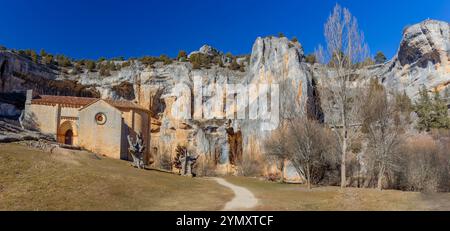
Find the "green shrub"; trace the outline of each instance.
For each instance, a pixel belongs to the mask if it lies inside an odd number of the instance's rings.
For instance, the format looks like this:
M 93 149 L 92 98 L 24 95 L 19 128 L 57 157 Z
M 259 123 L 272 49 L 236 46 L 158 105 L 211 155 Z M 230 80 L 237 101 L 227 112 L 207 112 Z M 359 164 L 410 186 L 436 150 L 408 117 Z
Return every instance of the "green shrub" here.
M 211 64 L 211 60 L 212 61 L 210 56 L 200 53 L 195 53 L 197 54 L 192 54 L 189 59 L 189 60 L 193 66 L 194 69 L 207 68 L 209 68 Z
M 317 62 L 315 54 L 310 54 L 305 57 L 305 61 L 311 64 L 315 64 Z
M 178 61 L 183 61 L 187 60 L 187 54 L 184 50 L 180 50 L 178 53 L 177 58 Z
M 53 55 L 49 54 L 45 56 L 44 56 L 42 60 L 43 64 L 48 65 L 54 64 L 53 63 Z
M 67 67 L 71 66 L 71 61 L 66 56 L 62 55 L 57 55 L 56 57 L 57 65 L 61 67 Z
M 161 56 L 160 54 L 159 60 L 163 62 L 164 65 L 167 65 L 172 63 L 173 62 L 167 55 L 163 54 Z
M 131 61 L 126 61 L 122 63 L 121 66 L 122 68 L 127 67 L 131 65 Z
M 34 50 L 31 50 L 30 52 L 30 56 L 33 61 L 34 62 L 38 62 L 38 58 L 39 58 L 37 54 Z
M 374 58 L 376 64 L 380 64 L 384 63 L 387 59 L 385 55 L 380 51 L 378 51 Z
M 90 60 L 87 60 L 84 62 L 86 67 L 89 71 L 94 71 L 96 68 L 96 63 L 94 61 Z
M 116 57 L 112 58 L 112 61 L 123 61 L 126 59 L 122 56 L 118 56 L 120 57 Z

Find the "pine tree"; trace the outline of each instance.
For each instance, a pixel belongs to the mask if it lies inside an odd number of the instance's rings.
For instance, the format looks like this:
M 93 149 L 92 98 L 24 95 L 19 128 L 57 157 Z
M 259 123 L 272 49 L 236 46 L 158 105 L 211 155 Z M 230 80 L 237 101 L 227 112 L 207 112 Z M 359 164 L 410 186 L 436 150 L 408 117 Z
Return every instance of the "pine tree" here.
M 446 101 L 441 97 L 439 92 L 435 89 L 435 93 L 433 98 L 430 97 L 425 87 L 423 87 L 419 92 L 419 98 L 416 102 L 414 107 L 417 114 L 419 118 L 418 120 L 417 127 L 420 130 L 430 131 L 433 128 L 450 128 L 450 119 L 448 115 L 448 109 Z
M 435 88 L 435 93 L 434 95 L 432 107 L 433 107 L 433 115 L 431 123 L 432 128 L 450 128 L 450 120 L 448 116 L 448 109 L 447 104 L 438 91 Z
M 180 61 L 186 61 L 187 59 L 187 55 L 186 51 L 182 50 L 180 50 L 177 56 L 177 60 Z
M 31 50 L 30 55 L 30 56 L 33 61 L 34 62 L 38 62 L 38 57 L 37 53 L 33 50 Z
M 40 56 L 43 57 L 48 55 L 47 52 L 43 49 L 41 49 L 40 52 Z
M 384 54 L 380 51 L 378 51 L 374 58 L 375 59 L 375 63 L 377 64 L 381 64 L 385 62 L 387 59 Z
M 424 87 L 419 90 L 419 97 L 418 101 L 415 102 L 415 110 L 417 114 L 419 119 L 418 118 L 417 128 L 420 130 L 424 130 L 429 131 L 431 128 L 431 122 L 432 108 L 431 100 L 425 87 Z

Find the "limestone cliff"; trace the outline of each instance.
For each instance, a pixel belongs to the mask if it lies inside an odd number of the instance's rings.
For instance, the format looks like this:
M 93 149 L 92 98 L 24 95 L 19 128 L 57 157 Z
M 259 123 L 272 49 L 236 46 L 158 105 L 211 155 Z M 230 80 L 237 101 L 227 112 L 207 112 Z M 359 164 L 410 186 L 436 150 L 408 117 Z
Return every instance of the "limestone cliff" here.
M 439 92 L 450 86 L 450 24 L 447 22 L 432 20 L 427 20 L 411 26 L 405 29 L 398 52 L 393 59 L 386 63 L 372 68 L 373 74 L 382 79 L 386 86 L 401 90 L 405 90 L 410 97 L 416 97 L 421 86 L 425 86 L 430 91 L 436 88 Z
M 41 64 L 12 51 L 0 51 L 0 93 L 24 92 L 29 87 L 42 94 L 85 96 L 131 100 L 147 108 L 152 112 L 151 130 L 151 151 L 155 158 L 164 153 L 172 155 L 177 145 L 187 145 L 205 158 L 209 158 L 215 161 L 223 172 L 235 171 L 231 168 L 245 155 L 264 153 L 262 140 L 286 118 L 294 114 L 322 119 L 316 91 L 312 68 L 304 62 L 304 54 L 301 45 L 286 38 L 266 37 L 256 39 L 249 61 L 245 58 L 240 58 L 238 62 L 245 65 L 244 71 L 232 70 L 227 66 L 231 63 L 224 62 L 225 66 L 213 65 L 209 68 L 194 69 L 190 62 L 175 61 L 170 64 L 158 62 L 148 66 L 137 60 L 117 70 L 111 71 L 110 76 L 101 76 L 98 71 L 89 71 L 84 69 L 75 73 L 69 68 Z M 428 20 L 405 29 L 397 56 L 384 64 L 373 66 L 369 68 L 371 74 L 380 78 L 386 86 L 406 91 L 410 96 L 415 96 L 420 86 L 424 85 L 430 90 L 434 88 L 441 90 L 449 86 L 450 80 L 450 31 L 448 22 Z M 268 105 L 261 109 L 272 111 L 278 98 L 279 108 L 278 118 L 249 118 L 250 110 L 258 101 L 249 101 L 249 105 L 243 111 L 246 117 L 229 119 L 224 116 L 233 109 L 223 107 L 213 110 L 208 100 L 216 96 L 226 101 L 227 96 L 221 90 L 226 89 L 225 84 L 241 84 L 245 86 L 263 84 L 269 84 L 269 92 L 279 91 L 279 98 L 269 95 Z M 190 109 L 189 115 L 194 115 L 195 97 L 180 97 L 177 86 L 182 83 L 193 93 L 195 76 L 201 76 L 202 85 L 217 84 L 222 87 L 211 89 L 201 100 L 209 109 L 203 110 L 203 114 L 212 112 L 215 116 L 210 118 L 198 117 L 180 119 L 173 114 L 174 106 Z M 223 53 L 209 46 L 203 46 L 200 51 L 194 52 L 212 56 L 220 55 L 223 60 Z M 7 103 L 5 111 L 17 112 Z M 113 61 L 116 65 L 121 65 L 125 61 Z M 247 94 L 256 93 L 247 88 Z

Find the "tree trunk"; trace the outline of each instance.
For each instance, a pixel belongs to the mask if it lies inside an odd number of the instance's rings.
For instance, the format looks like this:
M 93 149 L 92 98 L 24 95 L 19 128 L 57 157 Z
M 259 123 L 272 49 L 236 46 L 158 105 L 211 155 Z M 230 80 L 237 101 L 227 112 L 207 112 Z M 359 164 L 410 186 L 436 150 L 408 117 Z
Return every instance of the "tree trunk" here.
M 382 190 L 382 186 L 384 175 L 384 166 L 383 164 L 380 168 L 380 170 L 378 176 L 377 188 L 378 190 Z
M 346 186 L 346 159 L 347 141 L 347 133 L 346 128 L 344 125 L 343 131 L 344 135 L 343 135 L 341 151 L 341 188 L 347 187 Z
M 285 159 L 282 159 L 281 162 L 281 177 L 280 182 L 283 183 L 284 183 L 284 173 L 285 163 Z
M 308 165 L 307 172 L 307 186 L 310 191 L 311 188 L 311 175 L 309 166 Z

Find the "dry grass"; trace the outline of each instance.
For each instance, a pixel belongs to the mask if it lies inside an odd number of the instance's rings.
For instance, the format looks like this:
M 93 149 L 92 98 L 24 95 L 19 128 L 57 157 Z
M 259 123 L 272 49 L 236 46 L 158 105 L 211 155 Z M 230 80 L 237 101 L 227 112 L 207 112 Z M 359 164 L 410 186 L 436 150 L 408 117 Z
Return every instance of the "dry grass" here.
M 140 170 L 131 167 L 129 162 L 115 160 L 103 157 L 98 157 L 90 153 L 70 151 L 66 153 L 52 154 L 30 149 L 24 145 L 16 144 L 0 144 L 0 210 L 217 210 L 223 208 L 224 204 L 233 196 L 232 192 L 211 180 L 199 178 L 188 178 L 156 171 Z
M 375 189 L 347 188 L 341 191 L 340 187 L 318 187 L 308 190 L 304 185 L 292 184 L 284 184 L 273 182 L 268 182 L 254 178 L 234 177 L 226 177 L 229 182 L 240 186 L 244 186 L 254 193 L 259 200 L 259 203 L 255 210 L 292 210 L 296 211 L 311 210 L 327 211 L 332 210 L 395 210 L 450 210 L 450 193 L 442 193 L 424 194 L 416 192 L 408 192 L 393 190 L 387 190 L 379 191 Z

